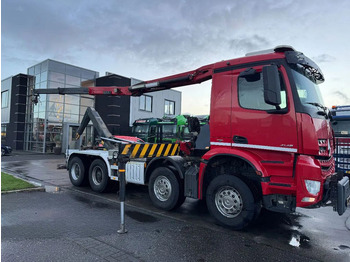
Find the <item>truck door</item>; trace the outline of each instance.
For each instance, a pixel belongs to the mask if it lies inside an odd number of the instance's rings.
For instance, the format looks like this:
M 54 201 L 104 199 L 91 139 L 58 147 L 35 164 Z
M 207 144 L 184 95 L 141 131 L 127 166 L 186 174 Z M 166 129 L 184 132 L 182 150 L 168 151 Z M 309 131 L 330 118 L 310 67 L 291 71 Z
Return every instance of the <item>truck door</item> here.
M 297 153 L 297 134 L 296 117 L 291 90 L 285 69 L 281 66 L 279 70 L 282 90 L 281 93 L 281 103 L 279 107 L 267 104 L 264 99 L 262 65 L 257 67 L 240 69 L 233 72 L 232 99 L 232 116 L 231 120 L 232 140 L 232 147 L 237 148 L 242 148 L 252 151 L 260 156 L 264 162 L 276 162 L 284 163 L 288 162 L 290 164 L 294 157 L 294 153 Z M 288 172 L 286 175 L 292 175 Z M 250 72 L 248 74 L 243 72 Z
M 152 143 L 156 143 L 157 137 L 157 126 L 153 125 L 151 126 L 150 127 L 148 142 Z

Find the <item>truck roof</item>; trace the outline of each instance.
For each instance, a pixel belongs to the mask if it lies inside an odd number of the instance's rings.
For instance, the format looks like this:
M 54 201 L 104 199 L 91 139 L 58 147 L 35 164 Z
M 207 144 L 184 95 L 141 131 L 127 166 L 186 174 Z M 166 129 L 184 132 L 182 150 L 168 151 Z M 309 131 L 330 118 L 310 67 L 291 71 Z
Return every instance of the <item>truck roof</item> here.
M 231 65 L 233 66 L 236 65 L 247 64 L 253 62 L 263 61 L 268 60 L 281 59 L 285 58 L 285 56 L 284 52 L 289 51 L 295 51 L 295 49 L 289 46 L 277 46 L 276 48 L 270 49 L 255 52 L 247 53 L 245 57 L 234 58 L 229 60 L 225 60 L 215 63 L 214 67 L 214 71 L 223 68 L 225 68 Z
M 350 105 L 345 105 L 343 106 L 332 106 L 331 113 L 334 120 L 343 121 L 350 120 Z

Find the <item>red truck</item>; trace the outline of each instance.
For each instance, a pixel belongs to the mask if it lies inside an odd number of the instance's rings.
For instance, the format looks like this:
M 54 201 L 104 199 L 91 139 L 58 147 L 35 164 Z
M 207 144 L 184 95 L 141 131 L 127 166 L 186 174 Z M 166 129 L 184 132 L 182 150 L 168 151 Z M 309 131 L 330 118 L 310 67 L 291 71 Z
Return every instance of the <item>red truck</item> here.
M 96 163 L 104 166 L 99 169 L 100 176 L 118 180 L 117 156 L 125 154 L 132 158 L 126 163 L 126 181 L 135 183 L 135 177 L 139 177 L 136 183 L 148 185 L 150 198 L 155 206 L 166 210 L 170 210 L 180 206 L 186 198 L 205 199 L 211 215 L 221 224 L 236 229 L 244 228 L 257 218 L 262 208 L 279 212 L 294 212 L 296 207 L 317 207 L 330 204 L 341 216 L 347 208 L 350 193 L 349 178 L 342 174 L 335 173 L 335 164 L 333 156 L 335 146 L 334 135 L 330 123 L 330 112 L 324 107 L 318 84 L 325 80 L 319 67 L 302 53 L 288 46 L 279 46 L 274 49 L 248 54 L 244 57 L 210 64 L 191 71 L 144 82 L 128 87 L 91 87 L 80 90 L 91 95 L 103 94 L 137 96 L 149 92 L 200 83 L 212 79 L 210 117 L 210 148 L 196 152 L 194 141 L 177 144 L 134 144 L 112 149 L 105 158 L 90 151 L 85 153 L 81 150 L 70 150 L 67 154 L 69 172 L 74 174 L 76 178 L 93 180 L 96 176 Z M 82 91 L 61 89 L 56 92 L 63 94 Z

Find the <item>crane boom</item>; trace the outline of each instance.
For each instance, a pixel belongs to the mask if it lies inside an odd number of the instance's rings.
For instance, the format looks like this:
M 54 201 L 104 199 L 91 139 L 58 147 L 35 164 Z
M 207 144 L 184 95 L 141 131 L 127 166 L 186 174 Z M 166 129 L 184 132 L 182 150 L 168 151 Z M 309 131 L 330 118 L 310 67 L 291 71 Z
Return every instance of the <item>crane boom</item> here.
M 93 87 L 67 88 L 45 89 L 34 89 L 33 92 L 36 97 L 41 94 L 59 94 L 63 95 L 70 94 L 108 95 L 129 96 L 139 96 L 145 93 L 159 91 L 188 85 L 197 84 L 208 80 L 212 78 L 212 72 L 214 67 L 214 63 L 209 65 L 203 66 L 195 70 L 190 71 L 153 80 L 146 81 L 130 86 L 118 87 L 120 86 L 111 86 L 103 87 L 105 86 Z

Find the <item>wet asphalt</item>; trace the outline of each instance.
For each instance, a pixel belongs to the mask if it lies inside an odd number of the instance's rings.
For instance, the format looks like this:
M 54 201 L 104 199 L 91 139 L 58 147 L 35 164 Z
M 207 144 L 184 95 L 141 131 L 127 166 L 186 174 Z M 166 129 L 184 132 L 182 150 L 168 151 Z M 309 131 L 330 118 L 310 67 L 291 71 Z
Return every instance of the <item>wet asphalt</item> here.
M 10 156 L 2 156 L 2 170 L 42 185 L 47 189 L 43 192 L 30 192 L 2 194 L 1 201 L 2 208 L 1 225 L 1 257 L 3 261 L 228 261 L 350 261 L 350 208 L 340 217 L 328 207 L 319 209 L 299 209 L 293 214 L 279 214 L 265 211 L 254 225 L 242 231 L 237 232 L 218 226 L 208 213 L 204 201 L 187 199 L 183 206 L 172 212 L 161 211 L 152 206 L 145 187 L 127 184 L 126 219 L 127 234 L 121 235 L 117 233 L 120 221 L 120 213 L 117 189 L 107 194 L 96 194 L 87 187 L 79 188 L 71 186 L 66 169 L 57 169 L 57 165 L 64 163 L 64 156 L 27 154 L 15 152 Z

